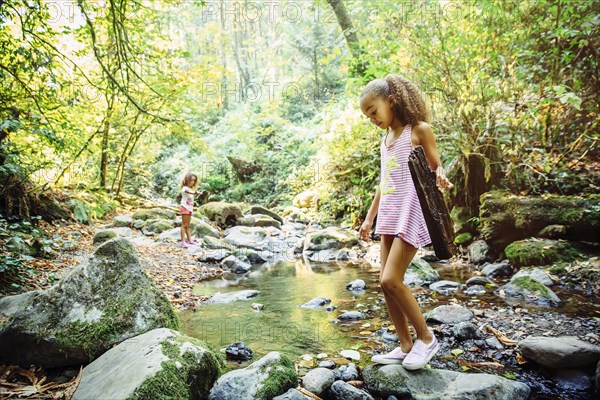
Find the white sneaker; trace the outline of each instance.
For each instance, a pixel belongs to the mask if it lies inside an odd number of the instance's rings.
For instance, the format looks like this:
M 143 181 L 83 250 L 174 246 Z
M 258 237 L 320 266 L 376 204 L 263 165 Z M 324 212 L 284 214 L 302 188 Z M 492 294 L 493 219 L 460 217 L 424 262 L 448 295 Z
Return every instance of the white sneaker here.
M 435 336 L 433 336 L 432 343 L 426 344 L 422 341 L 418 339 L 415 341 L 411 350 L 404 360 L 402 364 L 405 369 L 410 370 L 415 370 L 424 367 L 439 350 L 440 346 Z
M 371 360 L 372 362 L 382 364 L 402 364 L 402 361 L 407 357 L 408 353 L 403 352 L 399 346 L 392 350 L 390 353 L 374 355 Z

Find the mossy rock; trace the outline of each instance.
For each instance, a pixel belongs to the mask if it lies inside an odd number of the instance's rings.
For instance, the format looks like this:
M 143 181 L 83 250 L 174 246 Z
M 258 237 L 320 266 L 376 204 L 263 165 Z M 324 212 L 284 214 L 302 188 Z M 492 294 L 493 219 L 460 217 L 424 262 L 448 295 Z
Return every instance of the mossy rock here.
M 93 244 L 97 245 L 105 242 L 115 238 L 117 236 L 116 232 L 109 230 L 103 230 L 105 231 L 100 231 L 95 234 L 93 240 Z
M 225 202 L 210 202 L 203 205 L 199 208 L 201 212 L 213 222 L 215 222 L 219 227 L 223 228 L 235 225 L 237 224 L 239 219 L 244 215 L 239 205 Z
M 297 386 L 298 382 L 298 378 L 293 363 L 288 357 L 274 351 L 269 353 L 257 361 L 244 368 L 228 372 L 220 377 L 213 387 L 208 398 L 210 400 L 217 400 L 229 398 L 243 400 L 269 400 L 276 396 L 281 395 L 291 388 Z
M 304 247 L 304 251 L 315 251 L 329 249 L 334 249 L 349 248 L 358 244 L 358 237 L 354 231 L 345 230 L 338 227 L 326 227 L 328 228 L 308 233 L 305 238 Z
M 505 191 L 494 190 L 483 194 L 480 198 L 481 203 L 480 212 L 480 232 L 483 238 L 496 250 L 500 250 L 510 243 L 518 240 L 537 235 L 542 229 L 550 225 L 561 225 L 565 226 L 564 238 L 570 240 L 580 240 L 596 242 L 600 242 L 600 193 L 584 197 L 551 195 L 547 196 L 517 196 Z
M 222 356 L 206 343 L 171 330 L 162 328 L 154 330 L 127 340 L 109 350 L 83 370 L 82 378 L 72 400 L 102 398 L 136 400 L 165 399 L 202 399 L 207 397 L 212 386 L 218 377 L 224 366 Z
M 455 237 L 454 244 L 457 245 L 465 245 L 469 243 L 473 240 L 473 235 L 469 232 L 463 232 Z
M 519 277 L 513 277 L 510 282 L 498 289 L 496 294 L 500 294 L 501 290 L 507 298 L 517 298 L 524 301 L 536 303 L 539 305 L 557 305 L 561 302 L 556 294 L 549 288 L 543 284 L 527 276 L 523 276 Z
M 30 297 L 28 303 L 12 310 L 8 319 L 0 331 L 0 363 L 28 365 L 33 364 L 49 367 L 60 367 L 88 363 L 117 343 L 158 327 L 179 328 L 179 320 L 169 301 L 144 272 L 132 245 L 125 239 L 117 238 L 101 244 L 91 257 L 70 271 L 57 285 L 36 293 Z
M 159 234 L 165 231 L 173 228 L 173 223 L 167 220 L 159 218 L 160 219 L 155 219 L 147 220 L 146 224 L 143 229 L 144 234 Z
M 404 284 L 410 286 L 415 286 L 419 287 L 425 285 L 427 285 L 440 280 L 440 276 L 436 270 L 426 261 L 419 257 L 415 257 L 410 263 L 404 276 Z
M 207 237 L 220 238 L 219 231 L 209 224 L 200 218 L 192 217 L 190 224 L 190 230 L 192 234 L 197 237 L 203 238 Z
M 155 213 L 149 210 L 140 210 L 133 213 L 132 218 L 134 220 L 146 220 L 155 218 Z
M 507 246 L 504 251 L 507 258 L 514 264 L 518 266 L 540 266 L 554 263 L 560 261 L 570 261 L 574 260 L 578 257 L 578 253 L 568 242 L 545 239 L 531 238 L 514 242 Z

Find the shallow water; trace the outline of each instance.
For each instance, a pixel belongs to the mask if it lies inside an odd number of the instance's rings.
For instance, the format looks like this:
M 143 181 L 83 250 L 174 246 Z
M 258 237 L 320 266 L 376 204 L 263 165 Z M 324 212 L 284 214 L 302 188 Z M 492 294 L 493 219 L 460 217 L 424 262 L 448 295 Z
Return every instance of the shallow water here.
M 187 311 L 181 313 L 183 331 L 188 335 L 205 340 L 217 348 L 224 347 L 240 339 L 254 351 L 254 360 L 271 351 L 280 351 L 293 359 L 307 353 L 327 352 L 330 356 L 361 342 L 345 333 L 344 324 L 335 323 L 340 310 L 356 310 L 355 306 L 363 300 L 372 302 L 377 296 L 370 291 L 379 291 L 371 280 L 374 272 L 367 263 L 358 265 L 347 262 L 305 264 L 301 261 L 293 262 L 284 262 L 274 266 L 266 267 L 255 266 L 248 276 L 240 279 L 237 283 L 220 279 L 199 283 L 195 289 L 195 293 L 207 295 L 223 292 L 251 289 L 261 291 L 259 295 L 248 300 L 237 301 L 227 304 L 208 304 L 197 307 L 195 312 Z M 298 307 L 315 297 L 327 297 L 337 309 L 332 312 L 324 310 Z M 364 294 L 357 294 L 346 289 L 346 284 L 356 279 L 364 279 L 368 287 Z M 264 310 L 256 311 L 250 306 L 254 302 L 264 304 Z M 368 320 L 372 325 L 376 321 Z
M 219 350 L 237 341 L 241 340 L 254 351 L 253 359 L 243 363 L 229 363 L 227 369 L 243 367 L 271 351 L 279 351 L 294 360 L 305 354 L 327 353 L 329 359 L 342 359 L 339 351 L 354 348 L 360 351 L 361 359 L 354 362 L 361 367 L 368 365 L 373 351 L 389 351 L 397 344 L 381 339 L 381 328 L 392 325 L 378 281 L 379 267 L 373 267 L 365 261 L 357 262 L 305 263 L 301 260 L 273 265 L 254 266 L 250 273 L 235 280 L 218 279 L 199 283 L 193 292 L 204 295 L 249 289 L 261 291 L 256 297 L 227 304 L 206 304 L 181 312 L 182 330 L 185 334 L 206 341 Z M 514 317 L 523 318 L 514 314 L 510 305 L 522 307 L 528 311 L 526 318 L 535 320 L 537 314 L 550 311 L 570 317 L 589 318 L 599 315 L 600 307 L 595 302 L 595 298 L 552 287 L 562 301 L 560 306 L 551 308 L 516 302 L 509 303 L 493 293 L 495 287 L 480 295 L 468 295 L 459 290 L 447 294 L 435 293 L 427 289 L 415 289 L 413 293 L 417 296 L 424 312 L 440 305 L 458 302 L 472 310 L 505 310 Z M 528 382 L 534 389 L 531 399 L 555 398 L 560 391 L 538 371 L 507 366 L 505 370 L 475 369 L 471 372 L 506 373 L 514 374 L 520 382 Z M 431 263 L 443 279 L 463 283 L 475 273 L 475 268 L 465 265 L 446 263 Z M 298 307 L 315 297 L 327 297 L 337 309 L 331 311 Z M 431 362 L 434 368 L 461 370 L 451 357 L 441 356 Z M 337 316 L 346 311 L 362 311 L 366 320 L 345 322 L 338 321 Z M 368 287 L 364 293 L 350 292 L 345 286 L 354 279 L 363 279 Z M 264 309 L 258 312 L 251 307 L 252 303 L 264 304 Z M 587 395 L 568 397 L 586 400 Z M 500 286 L 505 282 L 495 278 L 496 285 Z M 443 348 L 445 354 L 450 348 Z

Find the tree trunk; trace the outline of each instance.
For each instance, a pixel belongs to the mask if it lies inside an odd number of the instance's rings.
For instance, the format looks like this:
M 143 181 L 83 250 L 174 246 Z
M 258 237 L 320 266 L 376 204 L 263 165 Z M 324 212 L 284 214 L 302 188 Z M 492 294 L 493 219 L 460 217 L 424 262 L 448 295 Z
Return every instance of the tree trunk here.
M 110 94 L 112 95 L 107 96 L 107 105 L 106 116 L 104 120 L 104 125 L 102 131 L 101 153 L 100 172 L 100 184 L 101 188 L 106 189 L 107 178 L 108 156 L 109 133 L 111 124 L 111 118 L 113 109 L 114 101 L 114 94 Z
M 226 72 L 227 68 L 226 57 L 225 36 L 224 32 L 226 31 L 225 22 L 225 18 L 221 17 L 220 19 L 221 23 L 220 40 L 220 53 L 222 73 L 221 80 L 221 115 L 224 116 L 229 109 L 228 97 L 227 88 L 227 79 Z M 223 9 L 223 0 L 221 0 L 220 7 L 222 13 Z
M 409 157 L 409 167 L 413 182 L 414 182 L 421 207 L 436 256 L 440 259 L 448 259 L 457 253 L 454 244 L 454 236 L 453 224 L 442 194 L 436 184 L 436 174 L 431 169 L 427 160 L 422 146 L 419 146 L 412 151 Z
M 367 68 L 367 65 L 365 61 L 361 60 L 362 52 L 355 29 L 342 0 L 327 0 L 329 4 L 333 9 L 339 24 L 342 30 L 351 53 L 354 60 L 353 68 L 358 75 L 363 76 Z

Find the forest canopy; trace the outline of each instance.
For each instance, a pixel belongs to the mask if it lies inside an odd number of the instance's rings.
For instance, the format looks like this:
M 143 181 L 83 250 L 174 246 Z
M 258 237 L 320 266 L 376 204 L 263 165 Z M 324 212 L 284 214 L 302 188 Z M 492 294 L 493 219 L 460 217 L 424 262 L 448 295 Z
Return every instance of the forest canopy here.
M 381 132 L 361 116 L 357 98 L 363 85 L 371 79 L 395 72 L 410 79 L 424 91 L 433 111 L 432 125 L 447 169 L 456 187 L 450 201 L 473 208 L 479 193 L 463 190 L 472 171 L 481 169 L 481 191 L 496 187 L 519 193 L 593 193 L 598 191 L 598 32 L 600 21 L 597 2 L 565 1 L 391 1 L 333 0 L 257 2 L 239 1 L 134 1 L 128 0 L 78 1 L 0 0 L 0 170 L 2 215 L 24 217 L 39 213 L 34 200 L 58 188 L 93 193 L 92 197 L 73 194 L 68 204 L 81 215 L 101 216 L 112 199 L 126 193 L 152 198 L 174 198 L 181 175 L 191 169 L 200 175 L 200 186 L 212 200 L 247 201 L 273 206 L 290 204 L 292 198 L 305 189 L 319 191 L 321 213 L 357 225 L 371 203 L 379 173 L 378 148 Z

